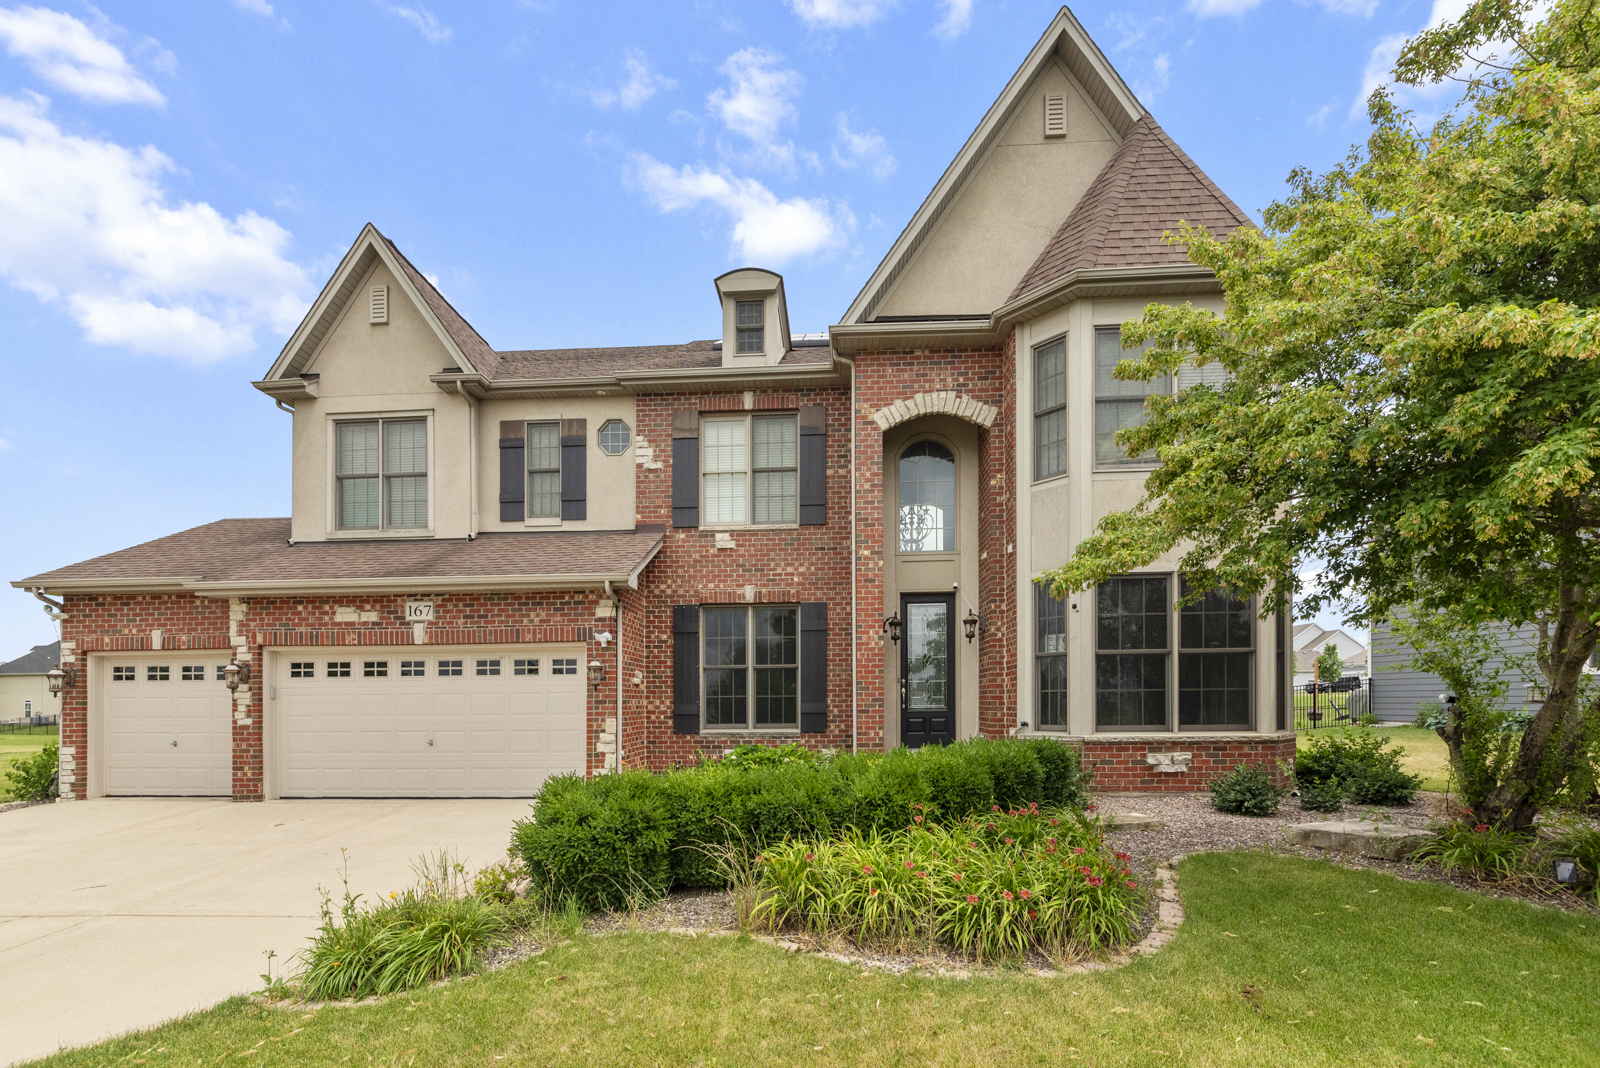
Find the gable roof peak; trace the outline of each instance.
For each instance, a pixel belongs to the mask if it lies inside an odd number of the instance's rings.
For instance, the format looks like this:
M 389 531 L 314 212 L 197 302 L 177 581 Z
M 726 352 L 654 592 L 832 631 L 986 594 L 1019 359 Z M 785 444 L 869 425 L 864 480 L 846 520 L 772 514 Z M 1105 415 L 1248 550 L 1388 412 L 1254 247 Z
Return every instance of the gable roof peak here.
M 1253 222 L 1183 151 L 1147 112 L 1132 125 L 1118 148 L 1014 290 L 1009 303 L 1078 271 L 1117 268 L 1177 266 L 1190 263 L 1186 248 L 1164 241 L 1164 233 L 1177 230 L 1182 222 L 1204 227 L 1219 238 Z

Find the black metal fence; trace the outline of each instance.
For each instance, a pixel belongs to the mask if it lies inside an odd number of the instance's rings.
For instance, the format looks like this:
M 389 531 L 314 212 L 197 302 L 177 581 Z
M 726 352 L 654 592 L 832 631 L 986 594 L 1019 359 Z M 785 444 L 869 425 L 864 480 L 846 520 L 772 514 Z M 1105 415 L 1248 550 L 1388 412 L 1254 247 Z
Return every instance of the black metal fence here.
M 1336 681 L 1307 683 L 1294 686 L 1294 725 L 1296 730 L 1312 730 L 1328 727 L 1342 727 L 1357 724 L 1372 711 L 1373 678 L 1346 676 Z
M 59 714 L 48 716 L 32 716 L 6 721 L 0 721 L 0 734 L 38 734 L 43 735 L 57 733 L 60 725 Z

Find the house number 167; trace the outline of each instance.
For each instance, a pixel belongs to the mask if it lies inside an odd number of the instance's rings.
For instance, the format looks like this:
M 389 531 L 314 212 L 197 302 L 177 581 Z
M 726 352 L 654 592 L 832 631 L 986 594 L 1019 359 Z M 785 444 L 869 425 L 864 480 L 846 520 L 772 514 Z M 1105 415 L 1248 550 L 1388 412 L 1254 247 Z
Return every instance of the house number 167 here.
M 430 601 L 412 601 L 405 604 L 405 617 L 408 622 L 431 622 L 434 617 L 434 603 Z

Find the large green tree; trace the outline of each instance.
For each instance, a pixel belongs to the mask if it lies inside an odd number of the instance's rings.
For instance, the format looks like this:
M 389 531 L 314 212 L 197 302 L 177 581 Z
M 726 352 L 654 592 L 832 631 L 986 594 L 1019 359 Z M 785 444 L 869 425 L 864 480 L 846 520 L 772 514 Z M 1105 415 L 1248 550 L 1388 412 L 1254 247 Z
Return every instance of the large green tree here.
M 1447 609 L 1463 618 L 1541 624 L 1546 695 L 1505 774 L 1483 801 L 1495 822 L 1523 828 L 1583 770 L 1598 711 L 1578 694 L 1583 665 L 1600 640 L 1600 504 L 1594 476 L 1600 445 L 1600 23 L 1591 0 L 1560 0 L 1536 23 L 1529 0 L 1479 0 L 1458 20 L 1408 42 L 1393 74 L 1397 83 L 1416 85 L 1453 77 L 1465 82 L 1461 104 L 1425 131 L 1382 89 L 1368 101 L 1373 130 L 1366 144 L 1325 175 L 1294 171 L 1289 197 L 1265 210 L 1263 230 L 1244 229 L 1221 241 L 1189 228 L 1174 236 L 1226 286 L 1223 315 L 1191 307 L 1154 306 L 1124 329 L 1125 345 L 1152 344 L 1119 367 L 1119 376 L 1142 379 L 1216 361 L 1229 372 L 1228 382 L 1149 400 L 1147 423 L 1118 437 L 1131 456 L 1154 448 L 1162 460 L 1137 508 L 1108 516 L 1064 566 L 1040 577 L 1059 593 L 1080 590 L 1183 546 L 1182 567 L 1201 589 L 1224 582 L 1261 595 L 1265 615 L 1297 596 L 1310 611 L 1355 598 L 1370 621 L 1404 604 L 1412 613 Z M 1313 558 L 1324 565 L 1313 578 L 1297 577 L 1297 563 Z M 1454 718 L 1442 732 L 1459 759 L 1459 724 Z

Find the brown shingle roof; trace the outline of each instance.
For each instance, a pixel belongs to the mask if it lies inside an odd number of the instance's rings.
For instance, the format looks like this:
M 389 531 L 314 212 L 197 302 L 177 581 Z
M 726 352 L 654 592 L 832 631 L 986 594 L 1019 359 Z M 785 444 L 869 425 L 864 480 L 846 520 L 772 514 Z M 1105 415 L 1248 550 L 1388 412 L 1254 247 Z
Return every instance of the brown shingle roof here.
M 111 580 L 154 579 L 226 583 L 336 580 L 431 579 L 519 576 L 534 582 L 547 577 L 593 575 L 611 577 L 628 574 L 649 559 L 663 535 L 629 531 L 484 533 L 474 540 L 454 539 L 303 542 L 289 546 L 289 518 L 225 519 L 22 580 L 29 587 Z
M 1181 220 L 1207 229 L 1221 237 L 1240 227 L 1253 225 L 1245 213 L 1226 196 L 1147 114 L 1135 125 L 1010 296 L 1014 300 L 1078 270 L 1187 264 L 1189 260 L 1185 247 L 1164 242 L 1163 233 L 1177 230 Z
M 380 232 L 381 237 L 425 302 L 438 318 L 446 331 L 478 371 L 488 375 L 492 374 L 498 355 L 467 321 L 459 314 L 430 281 L 417 270 L 391 240 Z

